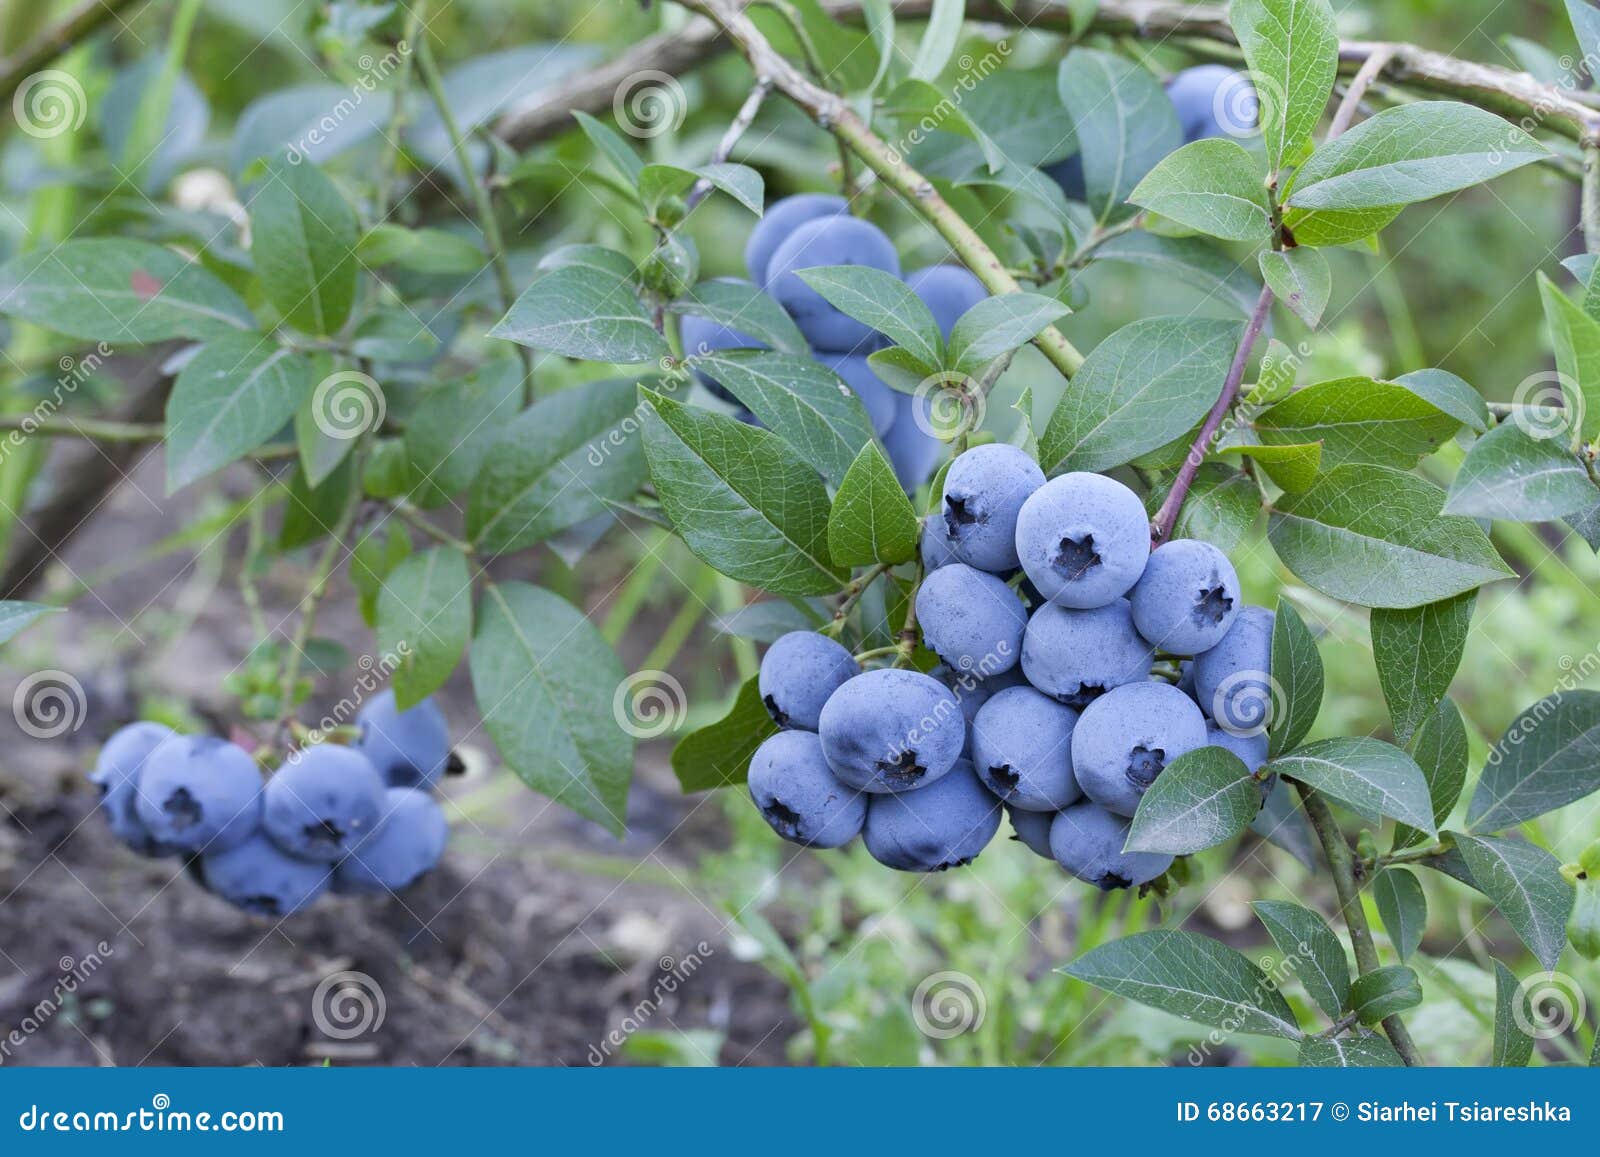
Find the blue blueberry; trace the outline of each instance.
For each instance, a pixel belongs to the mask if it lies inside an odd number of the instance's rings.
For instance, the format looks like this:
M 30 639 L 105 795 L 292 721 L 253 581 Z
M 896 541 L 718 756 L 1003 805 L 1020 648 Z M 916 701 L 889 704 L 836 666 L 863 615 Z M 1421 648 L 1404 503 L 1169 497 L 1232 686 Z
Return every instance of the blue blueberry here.
M 818 353 L 817 360 L 835 373 L 858 397 L 867 413 L 874 432 L 881 437 L 887 432 L 896 415 L 895 391 L 880 379 L 869 365 L 865 355 Z
M 1113 479 L 1093 473 L 1075 472 L 1057 476 L 1032 493 L 1016 518 L 1016 552 L 1027 575 L 1046 599 L 1064 606 L 1085 609 L 1103 606 L 1126 594 L 1141 576 L 1150 552 L 1148 518 L 1136 493 Z
M 769 714 L 780 727 L 817 731 L 824 705 L 832 694 L 862 670 L 849 651 L 833 639 L 812 631 L 792 631 L 776 639 L 763 657 L 758 674 L 758 689 Z
M 688 357 L 732 349 L 768 349 L 766 343 L 743 332 L 697 315 L 683 315 L 680 321 L 680 338 L 684 356 Z M 717 398 L 737 404 L 738 400 L 733 393 L 712 378 L 703 369 L 696 369 L 693 376 Z
M 434 788 L 451 761 L 449 727 L 442 711 L 433 699 L 426 699 L 402 712 L 397 711 L 393 689 L 387 689 L 365 705 L 356 716 L 361 738 L 352 746 L 366 756 L 391 787 Z
M 941 511 L 958 558 L 971 566 L 994 573 L 1008 573 L 1018 567 L 1018 518 L 1029 497 L 1048 485 L 1038 464 L 1022 449 L 1005 443 L 989 443 L 972 448 L 955 459 L 945 475 Z
M 1128 820 L 1089 800 L 1084 800 L 1063 810 L 1054 820 L 1050 832 L 1050 845 L 1053 858 L 1072 875 L 1105 891 L 1127 888 L 1148 883 L 1165 873 L 1173 862 L 1173 857 L 1165 854 L 1123 851 L 1130 829 Z
M 881 440 L 899 482 L 908 493 L 914 493 L 935 471 L 947 452 L 947 445 L 932 433 L 931 406 L 927 397 L 918 397 L 895 391 L 895 417 Z
M 1196 698 L 1194 662 L 1192 658 L 1181 659 L 1178 667 L 1179 677 L 1176 687 L 1192 699 Z
M 1238 756 L 1252 774 L 1268 761 L 1268 738 L 1265 732 L 1253 735 L 1235 735 L 1218 727 L 1215 723 L 1207 722 L 1207 745 L 1221 747 Z
M 1014 831 L 1013 838 L 1044 859 L 1054 859 L 1050 844 L 1050 832 L 1057 813 L 1028 811 L 1008 805 L 1006 810 Z
M 863 834 L 865 846 L 874 859 L 887 866 L 901 871 L 932 872 L 967 865 L 986 847 L 999 828 L 1000 804 L 978 779 L 970 763 L 962 759 L 945 777 L 917 791 L 891 795 L 876 795 L 869 801 Z
M 1016 593 L 1000 577 L 957 562 L 926 576 L 916 595 L 917 621 L 922 630 L 924 642 L 948 667 L 988 678 L 1012 669 L 1017 663 L 1028 615 Z
M 260 824 L 262 784 L 260 771 L 251 755 L 233 743 L 215 736 L 168 736 L 147 757 L 139 779 L 136 807 L 138 817 L 155 841 L 189 852 L 221 852 L 239 846 L 255 832 Z
M 784 839 L 810 848 L 840 848 L 860 833 L 866 816 L 867 796 L 841 782 L 829 768 L 817 735 L 802 731 L 783 731 L 767 739 L 757 750 L 749 767 L 747 784 L 751 797 L 771 828 Z
M 957 320 L 976 304 L 989 296 L 988 291 L 974 274 L 960 265 L 941 264 L 913 271 L 905 276 L 906 284 L 929 308 L 943 336 L 948 339 Z
M 333 891 L 343 894 L 381 894 L 398 892 L 417 882 L 440 862 L 448 839 L 448 823 L 438 803 L 427 792 L 406 788 L 390 788 L 385 791 L 380 817 L 375 827 L 362 836 L 333 872 Z
M 1242 605 L 1237 573 L 1225 554 L 1212 544 L 1190 538 L 1169 541 L 1151 553 L 1143 573 L 1129 595 L 1134 623 L 1141 634 L 1158 649 L 1171 654 L 1194 655 L 1214 647 L 1227 632 Z
M 1148 679 L 1154 656 L 1152 647 L 1135 630 L 1129 601 L 1119 598 L 1104 606 L 1082 611 L 1047 602 L 1033 612 L 1023 639 L 1021 666 L 1031 685 L 1068 706 L 1081 709 L 1112 688 Z
M 1072 770 L 1071 741 L 1079 713 L 1029 687 L 1012 687 L 992 695 L 979 711 L 972 729 L 973 764 L 986 786 L 1011 807 L 1037 812 L 1056 811 L 1082 796 Z
M 1016 667 L 987 679 L 983 678 L 975 671 L 960 671 L 941 664 L 930 671 L 930 675 L 946 685 L 957 699 L 966 729 L 966 740 L 961 754 L 963 758 L 971 759 L 972 726 L 979 710 L 993 695 L 1006 688 L 1026 684 Z
M 264 834 L 258 832 L 239 845 L 226 850 L 209 852 L 200 858 L 200 871 L 205 887 L 219 897 L 252 914 L 278 919 L 294 915 L 313 904 L 329 887 L 331 870 L 329 865 L 296 858 L 284 852 Z
M 1239 611 L 1228 631 L 1216 645 L 1195 657 L 1195 697 L 1201 708 L 1223 729 L 1241 735 L 1257 734 L 1265 730 L 1271 716 L 1274 694 L 1271 678 L 1271 640 L 1274 614 L 1264 607 L 1246 606 Z
M 137 803 L 140 775 L 147 757 L 174 732 L 163 724 L 145 721 L 127 725 L 113 734 L 102 748 L 89 778 L 101 791 L 100 807 L 114 836 L 132 850 L 142 855 L 156 857 L 175 854 L 178 849 L 168 847 L 153 838 L 137 814 Z
M 919 553 L 925 574 L 931 574 L 943 566 L 959 561 L 954 554 L 954 538 L 949 533 L 947 525 L 942 517 L 928 517 L 923 523 L 919 543 Z
M 1076 152 L 1064 159 L 1044 166 L 1042 171 L 1059 185 L 1063 194 L 1068 200 L 1080 202 L 1087 201 L 1087 192 L 1085 174 L 1081 152 Z
M 267 834 L 285 851 L 300 858 L 332 863 L 349 853 L 357 843 L 376 828 L 384 803 L 386 782 L 365 756 L 352 748 L 325 743 L 293 754 L 275 773 L 264 788 L 262 824 Z
M 924 790 L 951 770 L 966 743 L 966 728 L 959 701 L 946 685 L 925 674 L 902 669 L 877 669 L 855 676 L 837 690 L 822 709 L 818 734 L 829 766 L 847 786 L 870 792 Z
M 769 264 L 774 253 L 796 228 L 819 217 L 845 215 L 849 207 L 843 197 L 821 194 L 798 194 L 780 200 L 768 206 L 748 238 L 744 253 L 746 267 L 752 281 L 763 286 L 767 285 Z
M 1185 143 L 1213 137 L 1241 137 L 1251 135 L 1259 119 L 1259 100 L 1246 75 L 1221 64 L 1205 64 L 1180 71 L 1167 82 L 1166 91 L 1177 113 Z
M 1173 686 L 1155 681 L 1124 684 L 1100 697 L 1083 709 L 1072 737 L 1072 766 L 1082 793 L 1111 812 L 1132 817 L 1144 792 L 1168 764 L 1187 752 L 1207 744 L 1204 716 L 1191 700 Z
M 851 216 L 829 216 L 812 220 L 796 228 L 773 254 L 768 269 L 767 291 L 787 310 L 811 346 L 820 351 L 854 352 L 879 340 L 875 330 L 835 308 L 798 276 L 799 271 L 825 266 L 867 266 L 900 276 L 899 260 L 891 242 L 875 225 Z

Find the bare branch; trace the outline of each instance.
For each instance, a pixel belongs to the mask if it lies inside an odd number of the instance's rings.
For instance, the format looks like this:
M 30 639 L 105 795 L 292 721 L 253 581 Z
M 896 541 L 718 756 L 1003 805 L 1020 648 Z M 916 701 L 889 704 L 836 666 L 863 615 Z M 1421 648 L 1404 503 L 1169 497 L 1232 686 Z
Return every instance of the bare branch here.
M 10 57 L 0 60 L 0 104 L 9 102 L 16 91 L 27 78 L 45 67 L 58 56 L 80 43 L 131 5 L 132 0 L 84 0 L 58 24 L 41 34 Z

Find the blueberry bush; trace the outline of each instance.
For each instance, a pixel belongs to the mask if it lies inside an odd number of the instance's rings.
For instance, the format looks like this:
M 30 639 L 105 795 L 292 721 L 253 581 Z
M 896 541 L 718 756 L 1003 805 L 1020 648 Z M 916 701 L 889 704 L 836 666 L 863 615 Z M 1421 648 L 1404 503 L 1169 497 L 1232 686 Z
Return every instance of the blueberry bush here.
M 1009 1060 L 1026 1034 L 1062 1039 L 1101 1007 L 1091 989 L 1195 1023 L 1216 1042 L 1311 1066 L 1442 1063 L 1407 1028 L 1435 982 L 1416 956 L 1455 904 L 1510 932 L 1469 962 L 1494 995 L 1479 1019 L 1496 1064 L 1589 1059 L 1580 1015 L 1549 1031 L 1551 990 L 1600 954 L 1599 692 L 1583 688 L 1600 659 L 1563 655 L 1575 678 L 1494 687 L 1513 720 L 1488 736 L 1452 694 L 1481 604 L 1512 601 L 1600 543 L 1600 228 L 1600 8 L 1572 0 L 1550 46 L 1512 37 L 1496 65 L 1362 36 L 1329 0 L 1233 0 L 1226 8 L 1110 0 L 1014 5 L 970 0 L 670 0 L 659 31 L 612 55 L 563 39 L 443 63 L 429 5 L 336 0 L 306 18 L 308 46 L 338 83 L 260 89 L 219 137 L 194 76 L 198 0 L 173 0 L 162 52 L 115 62 L 95 49 L 106 1 L 0 61 L 0 85 L 21 130 L 6 154 L 8 205 L 41 187 L 71 188 L 5 223 L 0 300 L 9 357 L 0 481 L 7 566 L 4 639 L 84 594 L 30 596 L 42 565 L 83 521 L 44 497 L 56 440 L 162 448 L 169 493 L 195 493 L 245 471 L 258 485 L 196 522 L 195 536 L 244 533 L 240 582 L 260 639 L 225 682 L 233 709 L 222 734 L 182 734 L 148 719 L 115 733 L 90 772 L 111 836 L 142 856 L 182 859 L 199 886 L 251 914 L 288 918 L 329 892 L 377 897 L 405 889 L 441 862 L 450 827 L 433 793 L 460 763 L 435 696 L 463 666 L 485 734 L 526 787 L 621 836 L 652 684 L 711 602 L 737 676 L 707 663 L 673 704 L 671 767 L 683 792 L 750 797 L 730 821 L 736 843 L 805 846 L 870 898 L 891 870 L 957 881 L 1004 834 L 1028 849 L 1029 901 L 1078 912 L 1077 951 L 1004 1000 L 1025 1007 L 974 1060 Z M 1474 266 L 1483 296 L 1531 309 L 1477 377 L 1454 346 L 1429 359 L 1391 265 L 1408 261 L 1389 238 L 1475 189 L 1488 207 L 1518 169 L 1553 214 L 1574 205 L 1583 251 L 1537 263 L 1523 282 Z M 1179 900 L 1222 887 L 1233 849 L 1261 844 L 1306 883 L 1286 898 L 1253 897 L 1249 928 L 1174 919 Z M 344 658 L 316 633 L 319 602 L 348 588 L 391 686 L 351 713 L 319 700 Z M 797 1054 L 824 1063 L 842 1022 L 750 896 L 728 905 L 794 991 L 810 1035 Z M 690 612 L 630 675 L 616 648 L 646 590 L 678 584 Z M 282 558 L 309 560 L 293 629 L 267 628 L 252 583 Z M 142 357 L 159 386 L 131 400 L 94 367 Z M 1352 620 L 1366 636 L 1376 673 L 1323 665 Z M 704 879 L 741 895 L 738 849 L 707 855 Z M 613 616 L 593 622 L 582 594 L 622 591 Z M 1368 333 L 1341 318 L 1370 298 L 1384 311 Z M 1382 720 L 1340 701 L 1382 695 Z M 1273 968 L 1240 948 L 1275 945 Z

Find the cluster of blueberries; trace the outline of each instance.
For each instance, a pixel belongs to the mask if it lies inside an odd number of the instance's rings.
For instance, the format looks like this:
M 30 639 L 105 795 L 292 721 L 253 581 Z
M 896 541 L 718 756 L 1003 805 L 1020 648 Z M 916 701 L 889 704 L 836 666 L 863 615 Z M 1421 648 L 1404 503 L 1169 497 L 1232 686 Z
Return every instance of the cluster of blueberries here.
M 889 667 L 864 671 L 848 650 L 824 634 L 798 630 L 778 638 L 763 657 L 758 682 L 763 702 L 782 730 L 762 743 L 750 763 L 747 787 L 775 832 L 801 845 L 832 849 L 861 834 L 871 856 L 894 869 L 927 872 L 967 864 L 994 838 L 1004 804 L 1020 842 L 1105 890 L 1149 883 L 1168 870 L 1171 856 L 1124 852 L 1130 821 L 1144 793 L 1172 760 L 1204 745 L 1224 746 L 1255 772 L 1267 761 L 1266 717 L 1270 703 L 1271 611 L 1242 604 L 1236 572 L 1224 553 L 1204 541 L 1177 538 L 1151 550 L 1148 518 L 1137 494 L 1113 478 L 1079 471 L 1049 479 L 1023 450 L 990 442 L 955 458 L 944 479 L 941 508 L 924 526 L 921 548 L 925 576 L 914 601 L 923 643 L 942 663 L 930 673 Z
M 349 747 L 329 742 L 297 750 L 264 782 L 256 759 L 240 746 L 218 736 L 177 734 L 163 724 L 142 720 L 119 729 L 102 748 L 90 778 L 102 793 L 100 806 L 114 835 L 134 852 L 151 857 L 183 856 L 201 886 L 247 912 L 281 919 L 306 908 L 327 891 L 352 895 L 394 893 L 417 881 L 440 861 L 448 838 L 448 823 L 431 790 L 455 764 L 444 714 L 431 699 L 400 712 L 390 690 L 368 702 L 357 715 L 358 740 Z
M 816 360 L 837 375 L 860 399 L 902 485 L 911 490 L 925 481 L 940 459 L 944 444 L 931 432 L 931 424 L 914 413 L 928 401 L 890 388 L 870 367 L 867 356 L 884 346 L 884 336 L 834 307 L 797 275 L 798 271 L 821 266 L 860 265 L 902 276 L 899 258 L 890 239 L 875 225 L 849 214 L 847 201 L 838 196 L 800 193 L 770 205 L 748 239 L 744 256 L 751 280 L 786 310 L 808 343 Z M 934 265 L 903 275 L 907 285 L 927 305 L 946 337 L 962 314 L 988 295 L 981 282 L 966 269 L 953 265 Z M 738 348 L 767 348 L 763 342 L 736 329 L 693 314 L 683 316 L 679 336 L 686 356 Z M 701 369 L 696 377 L 715 395 L 738 406 L 732 393 Z M 754 420 L 741 406 L 739 417 Z

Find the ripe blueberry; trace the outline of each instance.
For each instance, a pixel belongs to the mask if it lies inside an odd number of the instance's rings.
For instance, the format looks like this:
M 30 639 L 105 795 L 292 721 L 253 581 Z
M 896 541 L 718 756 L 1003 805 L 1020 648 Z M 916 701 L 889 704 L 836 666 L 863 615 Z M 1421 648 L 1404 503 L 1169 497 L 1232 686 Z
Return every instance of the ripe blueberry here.
M 154 839 L 165 845 L 191 852 L 222 852 L 240 845 L 256 831 L 260 823 L 262 786 L 260 771 L 248 752 L 217 736 L 171 736 L 161 742 L 147 757 L 139 777 L 136 809 L 139 818 Z
M 766 343 L 738 330 L 697 315 L 684 315 L 680 321 L 680 338 L 685 357 L 732 349 L 767 349 Z M 702 369 L 696 369 L 693 376 L 713 394 L 724 401 L 737 404 L 739 399 Z
M 438 803 L 427 792 L 406 788 L 387 788 L 377 825 L 362 836 L 334 870 L 332 889 L 340 894 L 377 894 L 398 892 L 413 884 L 439 864 L 448 839 L 448 823 Z
M 966 727 L 957 697 L 940 681 L 919 672 L 896 669 L 877 669 L 856 676 L 841 686 L 828 700 L 821 713 L 819 735 L 827 763 L 847 786 L 870 792 L 924 790 L 953 768 L 966 742 Z
M 1054 812 L 1077 800 L 1081 794 L 1072 769 L 1071 738 L 1079 713 L 1028 687 L 1012 687 L 993 694 L 979 710 L 972 729 L 973 764 L 986 786 L 1011 807 L 1034 812 Z
M 943 336 L 948 339 L 957 320 L 977 303 L 988 297 L 988 292 L 979 279 L 964 267 L 950 264 L 940 264 L 913 271 L 905 276 L 906 284 L 929 308 Z
M 873 371 L 864 355 L 819 353 L 816 360 L 830 369 L 857 395 L 866 411 L 874 433 L 881 437 L 890 427 L 896 415 L 895 392 Z
M 1013 828 L 1014 838 L 1036 854 L 1047 859 L 1054 859 L 1050 844 L 1050 832 L 1057 813 L 1027 811 L 1008 805 L 1006 810 Z
M 356 719 L 362 733 L 353 747 L 365 755 L 390 786 L 430 788 L 435 786 L 450 762 L 450 741 L 448 725 L 442 711 L 433 699 L 426 699 L 403 712 L 397 711 L 393 689 L 387 689 L 363 706 Z
M 1131 818 L 1147 788 L 1168 764 L 1187 752 L 1206 744 L 1205 720 L 1196 705 L 1174 687 L 1161 682 L 1148 681 L 1123 685 L 1096 699 L 1083 710 L 1072 735 L 1072 766 L 1083 794 L 1110 811 Z
M 754 803 L 773 830 L 784 839 L 807 847 L 834 848 L 846 844 L 860 832 L 866 816 L 866 796 L 840 782 L 828 766 L 818 736 L 806 731 L 785 731 L 770 737 L 758 748 L 750 764 L 747 785 Z
M 1148 679 L 1153 657 L 1152 647 L 1136 632 L 1128 600 L 1119 598 L 1104 606 L 1081 611 L 1046 602 L 1032 614 L 1023 639 L 1021 665 L 1026 677 L 1036 688 L 1069 706 L 1081 709 L 1110 689 Z
M 831 638 L 812 631 L 792 631 L 778 638 L 763 656 L 758 675 L 758 689 L 769 714 L 780 727 L 817 731 L 824 704 L 832 694 L 848 680 L 860 673 L 860 668 L 848 650 Z
M 1180 71 L 1167 82 L 1166 91 L 1177 113 L 1186 144 L 1205 138 L 1248 135 L 1259 119 L 1259 99 L 1244 75 L 1222 64 L 1205 64 Z
M 1242 605 L 1237 574 L 1225 554 L 1213 545 L 1193 538 L 1169 541 L 1151 553 L 1143 574 L 1130 593 L 1133 621 L 1142 636 L 1160 650 L 1179 655 L 1195 655 L 1216 645 L 1227 632 Z
M 109 738 L 102 748 L 89 778 L 101 791 L 100 807 L 114 836 L 132 850 L 142 855 L 155 857 L 174 854 L 178 849 L 166 847 L 152 837 L 138 816 L 136 808 L 141 770 L 149 754 L 173 733 L 170 728 L 156 722 L 137 722 L 121 728 Z
M 242 843 L 226 850 L 209 852 L 200 858 L 200 871 L 205 887 L 216 895 L 249 913 L 270 918 L 285 918 L 307 908 L 327 890 L 330 882 L 330 865 L 301 859 L 287 854 L 259 831 Z
M 926 576 L 916 595 L 917 620 L 921 627 L 925 644 L 950 668 L 986 678 L 1008 671 L 1017 664 L 1028 616 L 1017 595 L 1001 578 L 958 562 Z
M 1216 645 L 1196 657 L 1194 662 L 1196 702 L 1222 729 L 1243 735 L 1265 731 L 1272 710 L 1273 690 L 1270 675 L 1273 613 L 1263 607 L 1247 606 L 1240 610 L 1226 634 Z
M 899 482 L 908 493 L 914 493 L 934 472 L 946 452 L 946 444 L 932 433 L 931 404 L 928 398 L 909 395 L 895 391 L 895 417 L 881 440 Z
M 768 206 L 748 238 L 744 253 L 746 267 L 752 281 L 758 285 L 767 286 L 770 261 L 776 249 L 801 225 L 820 217 L 843 215 L 848 212 L 848 205 L 842 197 L 822 194 L 798 194 L 780 200 Z
M 837 309 L 799 277 L 797 272 L 817 267 L 850 265 L 867 266 L 899 276 L 900 268 L 897 254 L 887 236 L 869 222 L 849 216 L 830 216 L 813 219 L 795 229 L 771 256 L 766 289 L 789 313 L 809 343 L 814 349 L 836 352 L 856 352 L 876 345 L 880 336 L 868 326 Z
M 957 557 L 968 565 L 994 573 L 1010 572 L 1018 566 L 1018 517 L 1030 496 L 1047 485 L 1039 465 L 1020 448 L 1004 443 L 988 443 L 968 450 L 952 462 L 944 480 L 941 511 Z
M 1087 799 L 1063 810 L 1053 821 L 1050 833 L 1050 847 L 1053 856 L 1060 865 L 1077 878 L 1107 891 L 1141 885 L 1157 878 L 1171 866 L 1174 857 L 1164 854 L 1122 851 L 1129 835 L 1130 821 Z
M 1103 606 L 1126 594 L 1142 575 L 1149 553 L 1149 523 L 1142 504 L 1132 490 L 1111 478 L 1083 471 L 1057 476 L 1032 493 L 1016 518 L 1016 552 L 1029 578 L 1045 598 L 1062 606 L 1085 609 Z
M 384 805 L 385 781 L 364 755 L 354 749 L 325 743 L 296 753 L 278 769 L 264 788 L 263 826 L 267 834 L 285 851 L 297 857 L 329 863 L 337 862 L 376 827 Z
M 968 864 L 986 847 L 998 829 L 1001 806 L 976 777 L 971 764 L 962 759 L 944 778 L 918 791 L 892 795 L 876 795 L 869 801 L 863 834 L 864 844 L 873 858 L 893 869 L 928 873 Z

